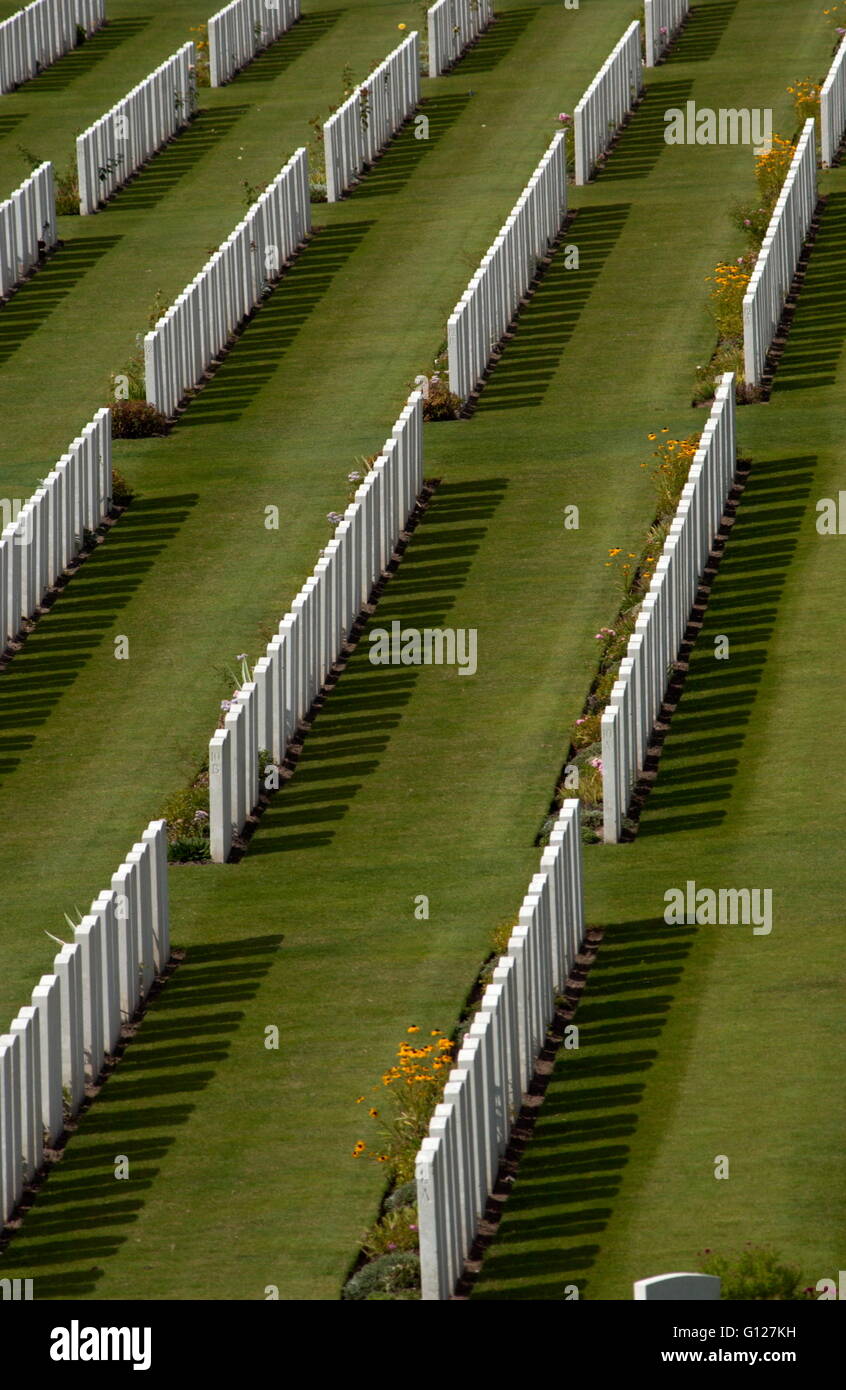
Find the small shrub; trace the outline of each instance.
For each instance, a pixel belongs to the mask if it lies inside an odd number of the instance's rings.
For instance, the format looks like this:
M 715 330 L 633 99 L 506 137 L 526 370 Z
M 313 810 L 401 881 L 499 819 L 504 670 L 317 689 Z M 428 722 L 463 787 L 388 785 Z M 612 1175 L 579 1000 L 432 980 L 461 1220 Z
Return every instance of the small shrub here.
M 755 176 L 761 201 L 772 210 L 780 194 L 795 152 L 793 143 L 776 134 L 769 150 L 763 149 L 756 154 Z
M 146 388 L 145 363 L 143 351 L 138 351 L 130 359 L 123 371 L 119 373 L 113 373 L 109 379 L 109 394 L 116 402 L 122 400 L 135 400 L 146 401 Z
M 423 401 L 423 418 L 430 421 L 453 420 L 457 418 L 462 404 L 459 396 L 451 392 L 446 382 L 433 376 L 429 381 L 428 392 Z
M 412 1180 L 397 1187 L 387 1198 L 385 1202 L 386 1211 L 391 1211 L 417 1204 L 417 1188 L 416 1181 Z
M 495 956 L 500 956 L 505 954 L 507 950 L 509 941 L 516 923 L 512 921 L 506 921 L 495 928 L 492 934 L 491 944 L 493 952 Z
M 579 783 L 577 788 L 567 787 L 562 783 L 558 790 L 562 799 L 569 798 L 578 798 L 585 808 L 602 804 L 603 794 L 602 769 L 601 758 L 594 753 L 592 762 L 588 761 L 579 766 Z
M 713 276 L 707 278 L 712 284 L 711 305 L 720 341 L 743 338 L 743 326 L 742 303 L 751 277 L 754 257 L 738 257 L 737 263 L 722 262 L 716 266 Z
M 74 153 L 63 170 L 55 169 L 55 197 L 56 211 L 58 215 L 80 215 L 80 199 L 76 158 Z
M 416 1204 L 412 1204 L 387 1212 L 368 1233 L 361 1246 L 368 1258 L 372 1259 L 398 1251 L 417 1251 L 419 1241 Z
M 449 1070 L 453 1064 L 454 1043 L 436 1029 L 430 1031 L 430 1040 L 417 1045 L 406 1040 L 398 1047 L 395 1063 L 382 1075 L 382 1085 L 385 1089 L 384 1104 L 387 1110 L 383 1115 L 382 1107 L 370 1106 L 369 1114 L 382 1130 L 383 1137 L 378 1146 L 371 1149 L 360 1139 L 353 1148 L 353 1157 L 357 1159 L 366 1153 L 378 1163 L 387 1165 L 388 1174 L 400 1185 L 413 1180 L 417 1151 L 428 1132 L 429 1120 L 442 1095 Z M 421 1032 L 415 1024 L 407 1030 L 411 1035 Z
M 696 384 L 693 398 L 695 403 L 705 403 L 714 397 L 719 376 L 726 372 L 734 372 L 738 386 L 744 382 L 744 359 L 742 339 L 729 339 L 720 345 L 709 363 L 696 368 Z
M 347 1301 L 368 1301 L 372 1299 L 382 1301 L 393 1296 L 408 1298 L 413 1296 L 413 1291 L 420 1288 L 420 1268 L 419 1257 L 411 1251 L 399 1251 L 383 1256 L 363 1267 L 347 1282 L 341 1297 Z
M 168 848 L 168 859 L 172 862 L 206 862 L 210 857 L 208 808 L 209 796 L 207 785 L 195 785 L 171 795 L 162 812 L 162 816 L 167 822 Z
M 193 862 L 208 862 L 210 858 L 210 844 L 208 838 L 200 835 L 181 835 L 168 840 L 168 862 L 182 863 Z
M 599 709 L 604 709 L 607 704 L 611 694 L 612 688 L 619 676 L 619 663 L 613 663 L 600 677 L 591 696 L 591 701 Z
M 112 472 L 112 498 L 115 505 L 123 507 L 129 505 L 135 496 L 135 491 L 128 483 L 123 474 L 113 467 Z
M 166 431 L 167 422 L 164 416 L 145 400 L 122 400 L 111 404 L 113 437 L 118 438 L 136 439 L 163 435 Z
M 658 444 L 654 452 L 655 462 L 651 476 L 657 495 L 657 510 L 659 516 L 672 515 L 676 509 L 699 444 L 700 435 L 696 434 L 683 439 L 667 439 Z M 651 434 L 649 438 L 653 441 L 658 436 Z
M 721 1299 L 735 1301 L 796 1301 L 805 1297 L 799 1288 L 801 1273 L 799 1267 L 783 1263 L 778 1253 L 767 1247 L 754 1247 L 750 1245 L 739 1256 L 727 1257 L 706 1250 L 702 1268 L 704 1273 L 718 1276 L 721 1280 Z
M 754 250 L 759 250 L 769 225 L 773 210 L 767 206 L 759 206 L 739 204 L 734 205 L 731 214 L 732 221 L 739 231 L 748 239 Z
M 80 215 L 79 198 L 78 175 L 75 150 L 70 156 L 63 172 L 54 165 L 54 186 L 56 211 L 58 215 Z M 16 148 L 32 171 L 39 167 L 44 161 L 29 149 L 19 144 Z
M 198 35 L 195 44 L 197 59 L 196 63 L 195 80 L 197 87 L 211 87 L 209 56 L 208 27 L 206 23 L 191 27 L 190 31 Z
M 600 806 L 586 808 L 582 807 L 580 815 L 581 837 L 582 843 L 588 845 L 598 843 L 602 840 L 603 811 Z
M 601 735 L 601 714 L 584 715 L 575 721 L 571 734 L 571 739 L 574 747 L 578 750 L 598 741 Z

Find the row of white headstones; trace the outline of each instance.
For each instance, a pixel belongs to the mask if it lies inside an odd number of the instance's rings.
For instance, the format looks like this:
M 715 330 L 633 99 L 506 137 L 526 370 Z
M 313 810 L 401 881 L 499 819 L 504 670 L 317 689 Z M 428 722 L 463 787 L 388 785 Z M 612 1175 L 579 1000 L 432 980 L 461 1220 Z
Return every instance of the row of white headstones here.
M 43 1166 L 45 1148 L 56 1143 L 85 1100 L 85 1085 L 95 1085 L 118 1045 L 122 1027 L 132 1019 L 170 958 L 166 823 L 160 820 L 150 823 L 114 875 L 109 886 L 94 901 L 54 959 L 52 972 L 43 976 L 33 990 L 30 1003 L 19 1011 L 8 1032 L 0 1035 L 0 1225 L 9 1218 L 20 1201 L 25 1183 Z
M 0 24 L 0 93 L 10 92 L 19 84 L 28 80 L 69 52 L 77 44 L 77 25 L 81 26 L 89 36 L 105 22 L 105 0 L 35 0 Z
M 222 86 L 255 58 L 257 54 L 287 32 L 300 17 L 300 0 L 234 0 L 209 18 L 208 29 L 210 82 L 212 87 Z

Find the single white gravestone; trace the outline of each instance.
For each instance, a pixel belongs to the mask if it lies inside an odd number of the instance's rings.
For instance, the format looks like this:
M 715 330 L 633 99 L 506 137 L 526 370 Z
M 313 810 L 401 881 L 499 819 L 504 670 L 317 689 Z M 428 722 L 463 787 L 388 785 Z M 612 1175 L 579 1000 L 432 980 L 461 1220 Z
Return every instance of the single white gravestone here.
M 696 1273 L 673 1273 L 639 1280 L 634 1282 L 634 1301 L 658 1301 L 687 1300 L 711 1301 L 720 1299 L 721 1283 L 719 1277 Z

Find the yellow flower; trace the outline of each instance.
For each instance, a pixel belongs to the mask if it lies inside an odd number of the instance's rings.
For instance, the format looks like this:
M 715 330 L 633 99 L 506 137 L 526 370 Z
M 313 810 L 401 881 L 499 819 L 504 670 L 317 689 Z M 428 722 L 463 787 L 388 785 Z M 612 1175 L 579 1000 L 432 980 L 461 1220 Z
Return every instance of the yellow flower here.
M 414 1025 L 407 1028 L 407 1032 L 410 1034 L 415 1033 L 419 1031 L 419 1027 Z
M 654 441 L 657 437 L 655 433 L 650 433 L 647 437 L 649 441 Z
M 404 31 L 407 27 L 408 26 L 404 23 L 400 23 L 396 26 L 400 31 Z
M 609 555 L 613 557 L 617 555 L 621 552 L 620 548 L 613 548 L 608 551 Z
M 371 1118 L 376 1118 L 379 1112 L 376 1108 L 371 1107 L 368 1112 Z

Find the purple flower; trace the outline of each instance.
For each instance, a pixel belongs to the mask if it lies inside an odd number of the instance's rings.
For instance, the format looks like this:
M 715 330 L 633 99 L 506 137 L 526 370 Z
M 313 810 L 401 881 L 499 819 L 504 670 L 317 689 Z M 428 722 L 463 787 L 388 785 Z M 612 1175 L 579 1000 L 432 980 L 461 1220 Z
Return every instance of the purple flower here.
M 236 660 L 243 661 L 247 659 L 247 653 L 236 654 Z
M 333 511 L 326 514 L 327 521 L 333 526 L 338 526 L 343 520 L 343 515 Z
M 361 481 L 361 473 L 356 471 L 348 473 L 348 480 L 350 483 L 357 482 Z
M 396 1243 L 390 1241 L 387 1245 L 387 1250 L 391 1251 L 396 1249 Z
M 197 809 L 194 816 L 194 821 L 201 821 L 210 817 L 207 812 L 201 809 Z
M 222 700 L 220 703 L 220 708 L 224 711 L 228 712 L 231 708 L 231 701 L 227 700 Z

